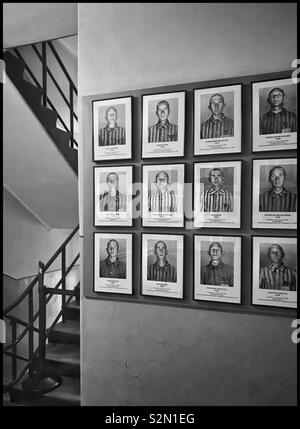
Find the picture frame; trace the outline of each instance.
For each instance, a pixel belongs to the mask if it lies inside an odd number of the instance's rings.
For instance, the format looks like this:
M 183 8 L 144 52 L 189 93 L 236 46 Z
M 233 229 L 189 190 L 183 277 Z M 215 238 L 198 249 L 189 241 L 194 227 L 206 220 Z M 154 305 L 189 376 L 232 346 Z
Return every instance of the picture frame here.
M 241 153 L 242 129 L 241 125 L 242 121 L 242 84 L 230 85 L 197 89 L 194 90 L 194 156 L 203 155 L 231 153 Z
M 297 228 L 297 158 L 279 158 L 277 159 L 253 159 L 252 164 L 252 228 L 270 228 L 293 229 Z
M 144 94 L 142 97 L 142 158 L 180 157 L 184 157 L 185 127 L 185 107 L 186 91 L 178 91 L 176 92 L 170 92 L 155 94 Z
M 93 291 L 96 292 L 118 294 L 132 295 L 133 288 L 132 283 L 133 282 L 132 275 L 132 233 L 121 234 L 119 233 L 106 233 L 94 232 L 93 248 L 93 252 L 94 270 L 93 268 L 94 278 Z
M 241 243 L 242 239 L 241 236 L 222 236 L 194 235 L 194 300 L 229 303 L 234 304 L 241 304 Z
M 153 296 L 183 300 L 183 292 L 184 252 L 184 234 L 156 234 L 142 233 L 142 252 L 141 295 Z
M 142 166 L 142 181 L 143 185 L 142 200 L 142 227 L 150 226 L 159 227 L 184 227 L 184 195 L 185 173 L 185 163 L 175 163 L 173 164 L 154 164 Z
M 132 184 L 133 166 L 106 166 L 102 167 L 98 166 L 94 166 L 93 184 L 94 194 L 94 226 L 132 226 L 133 221 L 132 216 Z
M 193 205 L 194 209 L 194 228 L 240 228 L 241 222 L 241 169 L 242 161 L 226 161 L 222 162 L 194 162 L 194 190 L 193 194 L 194 201 Z
M 131 96 L 124 97 L 107 99 L 95 100 L 92 102 L 93 134 L 93 162 L 100 161 L 126 159 L 132 159 L 132 107 L 133 97 Z
M 252 82 L 252 152 L 272 151 L 297 149 L 297 86 L 290 77 L 281 79 Z
M 297 308 L 297 239 L 293 237 L 282 237 L 252 236 L 252 305 L 286 308 Z

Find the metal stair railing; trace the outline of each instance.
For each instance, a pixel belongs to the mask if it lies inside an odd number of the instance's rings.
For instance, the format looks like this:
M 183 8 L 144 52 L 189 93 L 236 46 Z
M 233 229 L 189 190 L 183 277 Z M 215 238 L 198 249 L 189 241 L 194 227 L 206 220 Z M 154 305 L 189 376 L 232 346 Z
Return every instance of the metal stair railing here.
M 20 59 L 24 62 L 26 71 L 36 86 L 42 90 L 43 96 L 42 102 L 44 107 L 49 106 L 52 110 L 56 112 L 58 119 L 62 125 L 66 132 L 70 133 L 70 147 L 74 148 L 78 148 L 78 144 L 74 136 L 74 121 L 78 122 L 78 117 L 74 110 L 74 100 L 78 95 L 78 90 L 53 44 L 51 41 L 41 42 L 41 53 L 36 44 L 30 45 L 41 63 L 42 67 L 42 82 L 40 83 L 18 48 L 12 48 L 11 51 Z M 70 112 L 69 117 L 69 126 L 67 126 L 58 110 L 48 96 L 48 91 L 47 87 L 48 79 L 48 74 L 65 103 Z M 68 96 L 66 96 L 61 87 L 54 76 L 53 72 L 50 70 L 48 60 L 48 54 L 49 48 L 52 53 L 56 61 L 66 78 L 69 86 Z
M 42 380 L 45 373 L 45 363 L 46 341 L 52 331 L 61 317 L 64 323 L 64 310 L 73 297 L 78 297 L 79 289 L 79 281 L 73 290 L 66 290 L 66 279 L 80 258 L 79 252 L 67 268 L 66 265 L 66 248 L 79 229 L 79 224 L 67 238 L 46 264 L 39 260 L 38 275 L 31 282 L 24 292 L 11 304 L 4 311 L 2 316 L 10 322 L 11 330 L 11 342 L 3 347 L 3 353 L 11 358 L 11 381 L 7 384 L 3 385 L 3 391 L 8 392 L 20 381 L 28 371 L 29 380 L 34 379 Z M 46 272 L 59 255 L 61 258 L 61 277 L 57 284 L 53 288 L 47 287 L 44 283 L 44 277 Z M 47 305 L 54 295 L 61 295 L 62 299 L 62 304 L 60 310 L 51 326 L 47 329 L 46 323 Z M 28 320 L 27 322 L 11 314 L 27 297 L 28 301 Z M 28 356 L 19 355 L 17 349 L 19 343 L 24 337 L 28 333 Z M 38 309 L 34 315 L 34 302 L 33 295 L 36 285 L 38 285 L 39 300 Z M 18 361 L 27 362 L 18 374 L 17 365 Z M 38 333 L 38 346 L 34 350 L 34 333 Z M 17 336 L 17 329 L 18 325 L 24 328 Z M 35 372 L 34 365 L 37 358 L 38 362 L 37 372 Z M 38 318 L 38 328 L 34 324 Z

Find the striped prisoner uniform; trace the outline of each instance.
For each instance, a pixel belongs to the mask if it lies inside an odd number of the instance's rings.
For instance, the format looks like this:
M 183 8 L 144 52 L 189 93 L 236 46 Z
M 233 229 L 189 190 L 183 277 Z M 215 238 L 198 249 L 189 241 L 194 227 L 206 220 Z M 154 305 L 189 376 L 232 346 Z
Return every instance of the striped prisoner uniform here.
M 223 113 L 220 118 L 216 119 L 213 115 L 206 121 L 201 124 L 201 139 L 213 138 L 230 137 L 234 136 L 234 122 L 231 118 L 227 118 Z
M 112 129 L 107 125 L 103 128 L 99 130 L 99 146 L 105 146 L 122 145 L 126 144 L 125 132 L 125 128 L 123 127 L 119 127 L 116 123 L 115 125 Z
M 260 269 L 260 273 L 259 284 L 259 288 L 264 289 L 285 290 L 296 291 L 296 271 L 293 269 L 286 266 L 282 264 L 277 268 L 271 264 L 267 266 Z
M 168 191 L 168 190 L 164 192 L 158 192 L 154 194 L 152 194 L 149 198 L 149 211 L 152 212 L 174 212 L 177 210 L 176 203 L 176 197 L 174 191 Z
M 288 132 L 297 132 L 297 124 L 296 113 L 285 110 L 284 108 L 281 112 L 277 113 L 270 111 L 262 116 L 260 119 L 260 134 L 274 134 Z
M 117 191 L 115 196 L 110 196 L 112 195 L 108 192 L 104 192 L 106 193 L 100 195 L 100 211 L 113 211 L 117 212 L 122 211 L 126 211 L 126 196 L 118 191 Z
M 297 198 L 296 194 L 291 192 L 283 187 L 283 191 L 277 194 L 271 189 L 260 195 L 259 200 L 259 212 L 296 212 Z
M 224 285 L 228 286 L 233 287 L 233 281 L 234 277 L 233 272 L 233 268 L 230 264 L 225 264 L 221 261 L 218 265 L 214 266 L 211 262 L 201 268 L 201 284 L 210 285 Z
M 205 192 L 202 196 L 200 203 L 200 211 L 205 212 L 233 212 L 233 200 L 232 193 L 227 189 L 222 187 L 218 190 L 216 190 L 212 187 Z
M 166 260 L 165 266 L 160 267 L 157 261 L 153 264 L 148 267 L 147 280 L 155 281 L 168 282 L 172 282 L 176 283 L 177 281 L 177 272 L 175 267 L 173 266 Z
M 155 126 L 149 127 L 148 132 L 148 141 L 149 143 L 156 142 L 163 142 L 178 141 L 178 126 L 174 124 L 172 124 L 167 120 L 164 125 L 159 121 Z

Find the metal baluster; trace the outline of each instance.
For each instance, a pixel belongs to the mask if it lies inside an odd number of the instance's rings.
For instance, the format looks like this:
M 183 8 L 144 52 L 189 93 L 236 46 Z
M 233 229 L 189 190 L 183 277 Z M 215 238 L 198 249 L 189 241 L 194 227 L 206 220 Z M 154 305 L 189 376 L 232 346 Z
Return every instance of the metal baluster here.
M 65 246 L 62 250 L 61 258 L 61 262 L 62 280 L 62 290 L 66 291 L 66 248 Z M 62 295 L 62 309 L 64 309 L 66 304 L 66 295 Z M 62 314 L 62 321 L 64 324 L 65 320 L 64 311 Z
M 14 344 L 12 348 L 12 380 L 15 380 L 17 376 L 17 360 L 16 356 L 17 352 L 17 344 Z M 17 334 L 17 322 L 14 320 L 13 319 L 11 323 L 12 325 L 12 342 L 13 344 L 16 340 Z
M 42 61 L 43 59 L 42 68 L 43 66 L 42 71 L 43 89 L 43 104 L 46 108 L 47 106 L 47 59 L 46 46 L 46 42 L 42 42 Z
M 46 296 L 44 288 L 44 264 L 39 260 L 38 282 L 39 296 L 39 375 L 42 376 L 44 369 L 44 365 L 46 350 Z
M 73 95 L 73 86 L 72 82 L 69 82 L 70 94 L 70 124 L 71 142 L 71 146 L 73 149 L 74 145 L 74 114 Z
M 33 324 L 33 290 L 32 288 L 29 292 L 28 297 L 28 318 L 29 324 Z M 33 358 L 34 348 L 34 334 L 33 325 L 32 325 L 28 332 L 29 338 L 29 348 L 28 352 L 29 354 L 29 358 L 30 362 Z M 30 366 L 29 371 L 29 376 L 33 376 L 33 371 L 32 366 Z

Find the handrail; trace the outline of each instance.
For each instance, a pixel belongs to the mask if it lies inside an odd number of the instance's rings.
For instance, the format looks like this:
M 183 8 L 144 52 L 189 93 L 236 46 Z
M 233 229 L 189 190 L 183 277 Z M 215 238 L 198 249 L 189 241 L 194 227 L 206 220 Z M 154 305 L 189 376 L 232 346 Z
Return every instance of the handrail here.
M 36 276 L 33 280 L 21 295 L 11 304 L 3 311 L 3 315 L 7 318 L 7 314 L 13 310 L 19 303 L 23 301 L 23 300 L 33 288 L 35 284 L 36 284 L 38 280 L 38 276 Z
M 63 243 L 50 259 L 44 267 L 44 271 L 48 271 L 47 270 L 49 267 L 54 261 L 61 252 L 62 250 L 70 241 L 79 229 L 79 225 L 76 226 L 76 227 L 70 235 Z

